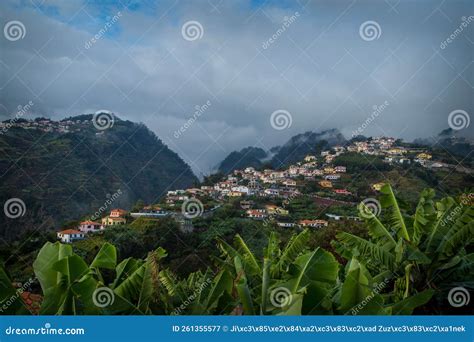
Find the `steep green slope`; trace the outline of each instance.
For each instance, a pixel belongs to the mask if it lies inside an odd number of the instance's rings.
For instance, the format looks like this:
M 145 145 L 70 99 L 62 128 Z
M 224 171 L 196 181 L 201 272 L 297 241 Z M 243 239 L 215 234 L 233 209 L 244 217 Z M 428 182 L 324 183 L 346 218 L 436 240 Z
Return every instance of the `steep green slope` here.
M 0 136 L 0 200 L 3 205 L 9 198 L 19 198 L 25 203 L 26 209 L 24 216 L 13 219 L 1 213 L 0 218 L 0 237 L 11 239 L 24 230 L 58 228 L 59 224 L 97 211 L 109 199 L 113 198 L 114 202 L 106 206 L 129 208 L 136 200 L 141 199 L 147 202 L 153 202 L 169 189 L 188 187 L 197 181 L 189 166 L 175 153 L 165 145 L 144 125 L 116 119 L 114 126 L 100 132 L 91 125 L 85 126 L 79 131 L 73 130 L 69 133 L 47 132 L 12 127 L 6 134 Z M 79 118 L 84 121 L 84 115 Z

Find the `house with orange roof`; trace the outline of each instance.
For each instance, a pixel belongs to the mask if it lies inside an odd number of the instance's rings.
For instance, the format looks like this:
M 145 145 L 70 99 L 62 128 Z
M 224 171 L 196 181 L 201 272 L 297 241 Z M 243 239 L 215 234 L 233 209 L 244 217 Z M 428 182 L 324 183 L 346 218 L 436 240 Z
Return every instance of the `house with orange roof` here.
M 62 241 L 60 242 L 67 243 L 71 243 L 75 241 L 81 240 L 85 238 L 86 233 L 82 232 L 78 230 L 70 229 L 66 229 L 68 230 L 64 230 L 57 233 L 57 238 Z
M 112 209 L 110 213 L 110 217 L 116 218 L 118 217 L 122 217 L 126 216 L 127 213 L 128 212 L 122 209 Z
M 103 218 L 102 218 L 101 222 L 103 226 L 116 225 L 122 225 L 127 223 L 125 216 L 127 215 L 127 211 L 126 211 L 122 209 L 115 209 L 111 210 L 110 215 Z
M 123 217 L 116 217 L 109 216 L 102 218 L 102 222 L 101 220 L 103 226 L 118 225 L 122 225 L 126 224 L 126 219 Z
M 81 222 L 78 227 L 78 230 L 85 233 L 91 232 L 95 232 L 100 230 L 100 229 L 104 227 L 99 223 L 93 221 L 88 220 Z

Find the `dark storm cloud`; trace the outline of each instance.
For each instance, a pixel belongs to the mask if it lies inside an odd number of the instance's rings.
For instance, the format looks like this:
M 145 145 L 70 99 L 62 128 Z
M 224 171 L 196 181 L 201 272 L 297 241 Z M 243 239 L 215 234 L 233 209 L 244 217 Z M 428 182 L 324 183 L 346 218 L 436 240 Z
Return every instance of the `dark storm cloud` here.
M 432 135 L 448 127 L 448 114 L 457 108 L 474 113 L 472 100 L 474 23 L 469 23 L 460 33 L 456 31 L 473 13 L 470 1 L 400 1 L 397 5 L 382 1 L 311 1 L 289 2 L 201 1 L 122 2 L 127 6 L 111 1 L 84 4 L 80 1 L 5 1 L 0 5 L 2 26 L 13 20 L 20 20 L 26 28 L 25 38 L 14 41 L 1 38 L 1 119 L 13 117 L 16 107 L 34 101 L 33 114 L 57 118 L 104 109 L 113 111 L 123 118 L 146 123 L 166 143 L 189 163 L 197 173 L 206 173 L 230 151 L 250 145 L 269 147 L 283 143 L 292 135 L 306 131 L 337 127 L 348 137 L 370 117 L 374 107 L 387 101 L 389 105 L 365 128 L 364 135 L 386 134 L 410 139 Z M 275 130 L 270 123 L 270 115 L 277 109 L 288 110 L 292 119 L 291 128 Z M 182 37 L 182 25 L 189 21 L 196 21 L 203 27 L 202 38 L 189 41 Z M 374 21 L 381 27 L 378 38 L 367 41 L 361 38 L 359 28 L 366 21 Z M 440 45 L 455 32 L 455 38 L 442 49 Z M 210 105 L 197 116 L 195 112 L 209 101 Z

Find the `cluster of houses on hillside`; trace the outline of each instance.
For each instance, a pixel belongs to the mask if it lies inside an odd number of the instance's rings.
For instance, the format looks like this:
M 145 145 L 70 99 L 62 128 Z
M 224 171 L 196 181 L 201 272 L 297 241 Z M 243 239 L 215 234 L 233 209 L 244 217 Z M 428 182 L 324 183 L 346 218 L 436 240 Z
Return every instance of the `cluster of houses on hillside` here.
M 17 127 L 30 130 L 39 130 L 45 132 L 50 132 L 67 133 L 75 131 L 80 131 L 82 127 L 90 124 L 92 122 L 89 120 L 69 120 L 55 121 L 50 119 L 44 118 L 39 118 L 34 120 L 25 120 L 27 119 L 15 120 L 16 121 L 10 120 L 0 122 L 0 130 L 6 127 Z
M 275 170 L 267 169 L 260 171 L 252 167 L 248 167 L 242 170 L 235 170 L 223 180 L 213 185 L 204 185 L 199 188 L 192 188 L 184 190 L 178 190 L 168 191 L 166 198 L 166 204 L 172 206 L 179 202 L 187 200 L 191 197 L 200 196 L 208 196 L 220 200 L 227 198 L 239 198 L 249 196 L 254 196 L 268 198 L 281 198 L 283 199 L 292 198 L 301 194 L 297 187 L 298 185 L 298 179 L 313 180 L 318 177 L 322 180 L 318 183 L 323 187 L 328 188 L 333 188 L 333 182 L 338 180 L 346 171 L 346 166 L 334 166 L 327 164 L 324 168 L 319 168 L 314 155 L 307 155 L 303 161 L 290 166 L 284 170 Z M 350 195 L 351 193 L 345 189 L 333 189 L 335 194 Z
M 127 211 L 120 209 L 113 209 L 108 216 L 101 219 L 101 223 L 96 222 L 91 220 L 87 220 L 79 223 L 78 227 L 75 229 L 68 229 L 58 232 L 56 237 L 64 243 L 71 243 L 75 241 L 84 239 L 88 233 L 94 233 L 103 230 L 108 226 L 119 225 L 123 225 L 127 223 Z
M 298 221 L 298 223 L 286 221 L 285 218 L 289 215 L 289 211 L 285 208 L 270 204 L 268 204 L 263 208 L 252 208 L 253 204 L 251 201 L 241 201 L 241 207 L 247 209 L 245 213 L 248 218 L 256 220 L 264 221 L 275 220 L 276 224 L 281 227 L 289 228 L 296 227 L 306 227 L 319 228 L 323 227 L 328 226 L 328 221 L 319 219 L 306 219 Z
M 432 160 L 432 155 L 423 148 L 416 148 L 399 146 L 395 146 L 396 141 L 394 138 L 382 137 L 378 137 L 365 140 L 366 141 L 358 141 L 346 147 L 347 152 L 353 152 L 371 155 L 383 156 L 386 163 L 393 164 L 411 164 L 412 162 L 417 163 L 426 168 L 450 168 L 452 165 Z
M 279 200 L 287 201 L 301 195 L 303 181 L 316 181 L 324 192 L 342 196 L 352 196 L 351 192 L 340 186 L 342 177 L 350 178 L 345 165 L 335 165 L 334 160 L 343 153 L 351 152 L 383 156 L 385 162 L 401 164 L 415 162 L 427 167 L 437 167 L 443 163 L 432 162 L 432 155 L 423 150 L 395 146 L 395 138 L 379 137 L 356 142 L 347 146 L 337 146 L 321 152 L 320 156 L 308 155 L 301 161 L 293 164 L 282 170 L 274 170 L 270 169 L 258 170 L 252 167 L 248 167 L 242 170 L 235 170 L 220 181 L 212 185 L 203 185 L 198 188 L 181 189 L 168 191 L 163 203 L 167 210 L 156 205 L 146 206 L 138 212 L 129 214 L 121 209 L 113 209 L 109 215 L 101 219 L 101 223 L 89 220 L 80 223 L 77 229 L 69 229 L 57 233 L 58 238 L 66 243 L 85 238 L 87 234 L 103 230 L 108 226 L 126 224 L 128 218 L 160 218 L 171 215 L 180 222 L 189 224 L 188 220 L 184 220 L 174 208 L 180 208 L 183 203 L 194 198 L 211 198 L 219 203 L 234 198 L 241 198 L 240 203 L 246 217 L 255 220 L 272 220 L 282 227 L 324 227 L 328 225 L 328 221 L 321 219 L 304 219 L 297 222 L 289 222 L 286 218 L 289 214 L 288 209 L 271 204 L 267 204 L 264 208 L 254 207 L 254 203 L 247 198 L 252 196 L 268 199 L 267 203 Z M 346 219 L 358 221 L 358 217 L 346 217 L 328 214 L 328 219 L 337 220 Z M 374 191 L 379 191 L 384 183 L 376 183 L 371 185 Z M 50 120 L 36 122 L 42 127 L 49 126 Z

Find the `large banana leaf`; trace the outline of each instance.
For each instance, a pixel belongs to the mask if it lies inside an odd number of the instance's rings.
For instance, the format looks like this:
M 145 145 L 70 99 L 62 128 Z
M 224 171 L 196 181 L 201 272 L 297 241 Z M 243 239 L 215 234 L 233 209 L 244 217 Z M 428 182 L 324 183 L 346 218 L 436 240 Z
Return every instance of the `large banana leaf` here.
M 369 233 L 369 234 L 376 242 L 381 244 L 386 250 L 391 250 L 395 248 L 396 242 L 390 232 L 379 219 L 375 214 L 364 215 L 360 214 L 360 217 L 366 221 Z M 370 213 L 370 210 L 361 208 L 365 204 L 361 203 L 359 206 L 359 213 L 363 212 Z
M 390 228 L 396 232 L 398 238 L 402 238 L 406 240 L 406 241 L 410 241 L 410 238 L 404 218 L 398 204 L 398 202 L 392 189 L 390 184 L 386 184 L 381 188 L 380 193 L 381 193 L 380 202 L 383 210 L 388 212 L 386 216 L 387 216 L 390 223 Z
M 339 264 L 332 254 L 320 248 L 318 248 L 312 252 L 309 252 L 297 257 L 294 263 L 290 265 L 289 278 L 287 285 L 293 296 L 300 294 L 305 291 L 302 304 L 302 310 L 304 314 L 326 312 L 331 310 L 330 299 L 330 295 L 337 279 Z
M 134 304 L 134 309 L 132 314 L 147 314 L 150 312 L 149 305 L 152 298 L 153 291 L 152 276 L 152 259 L 150 253 L 147 258 L 146 261 L 131 274 L 126 277 L 120 284 L 115 287 L 114 292 L 121 297 Z
M 414 217 L 413 227 L 412 234 L 412 241 L 414 245 L 418 245 L 423 236 L 431 231 L 432 227 L 436 220 L 436 212 L 433 199 L 435 193 L 433 189 L 425 189 L 422 193 L 419 200 Z
M 72 293 L 70 287 L 71 283 L 71 279 L 75 280 L 78 275 L 74 269 L 72 277 L 68 270 L 69 260 L 56 265 L 60 261 L 70 257 L 73 255 L 71 246 L 62 244 L 58 242 L 54 243 L 47 242 L 42 248 L 33 264 L 34 271 L 37 278 L 40 283 L 43 293 L 43 300 L 39 314 L 69 314 L 75 312 L 75 305 Z M 82 265 L 78 259 L 71 260 L 72 264 L 77 264 L 80 269 L 79 271 L 81 276 L 86 274 L 88 269 L 84 262 Z
M 286 271 L 290 263 L 291 263 L 301 254 L 307 250 L 307 244 L 310 236 L 309 229 L 305 229 L 297 235 L 292 236 L 283 250 L 281 256 L 276 265 L 276 271 Z
M 463 212 L 456 220 L 451 226 L 449 231 L 445 235 L 441 241 L 437 249 L 437 252 L 447 256 L 451 256 L 456 253 L 462 248 L 472 242 L 474 238 L 474 208 L 468 207 Z
M 234 239 L 234 243 L 238 250 L 241 254 L 241 256 L 239 256 L 244 263 L 249 266 L 251 271 L 256 273 L 257 274 L 261 274 L 261 268 L 254 255 L 250 250 L 246 243 L 245 242 L 239 234 L 237 234 Z
M 435 290 L 429 289 L 402 300 L 394 304 L 388 308 L 392 315 L 411 315 L 414 309 L 427 303 L 432 297 Z
M 438 214 L 438 220 L 433 226 L 432 230 L 427 239 L 425 250 L 428 253 L 434 253 L 441 243 L 446 235 L 449 231 L 451 226 L 451 222 L 456 221 L 460 214 L 459 210 L 459 206 L 455 200 L 451 197 L 447 197 L 436 203 Z
M 360 262 L 353 258 L 348 266 L 346 277 L 341 289 L 339 310 L 344 314 L 361 315 L 370 315 L 385 314 L 383 297 L 373 288 L 372 277 L 364 266 Z
M 245 275 L 245 272 L 243 268 L 242 263 L 239 257 L 235 257 L 234 261 L 237 274 L 237 278 L 235 282 L 235 286 L 244 310 L 244 314 L 249 315 L 254 315 L 255 311 L 253 305 L 252 298 L 250 290 L 248 286 L 247 279 Z
M 115 246 L 109 243 L 105 243 L 101 248 L 89 267 L 94 268 L 98 268 L 113 269 L 116 267 L 117 259 L 117 252 Z

